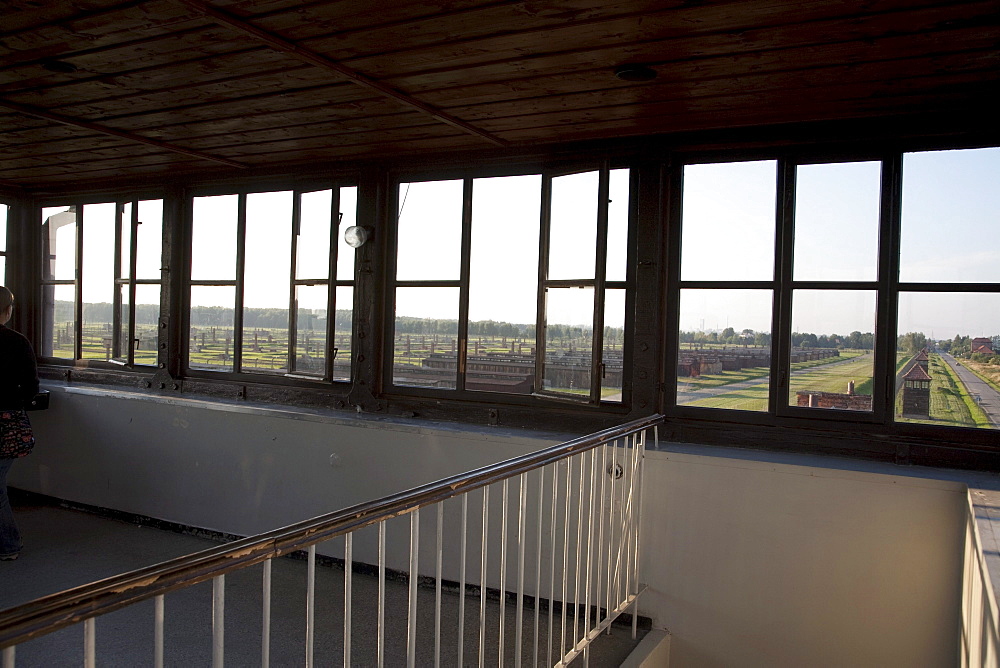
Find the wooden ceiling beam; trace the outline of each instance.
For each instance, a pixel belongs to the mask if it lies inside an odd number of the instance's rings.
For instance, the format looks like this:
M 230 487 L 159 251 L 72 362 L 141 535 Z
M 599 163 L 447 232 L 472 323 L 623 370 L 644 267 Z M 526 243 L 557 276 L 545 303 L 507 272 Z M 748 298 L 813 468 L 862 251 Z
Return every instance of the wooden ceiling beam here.
M 127 140 L 152 146 L 168 151 L 186 155 L 227 165 L 233 167 L 243 169 L 247 165 L 224 158 L 192 150 L 162 141 L 149 138 L 83 120 L 57 114 L 35 107 L 16 103 L 4 100 L 0 100 L 1 107 L 23 114 L 66 125 L 77 127 Z
M 198 0 L 177 0 L 216 21 L 249 36 L 274 49 L 311 64 L 333 72 L 357 84 L 371 89 L 382 95 L 425 113 L 440 121 L 486 140 L 498 146 L 507 146 L 508 142 L 496 136 L 366 75 L 350 68 L 319 53 L 298 45 L 278 35 L 258 27 L 240 18 Z

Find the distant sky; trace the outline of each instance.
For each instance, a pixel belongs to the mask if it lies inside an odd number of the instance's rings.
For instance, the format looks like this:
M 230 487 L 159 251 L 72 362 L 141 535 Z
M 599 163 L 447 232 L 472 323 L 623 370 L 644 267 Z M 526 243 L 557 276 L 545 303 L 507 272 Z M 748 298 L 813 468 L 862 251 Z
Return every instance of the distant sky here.
M 909 154 L 903 158 L 901 281 L 1000 281 L 1000 148 Z M 686 166 L 682 237 L 682 276 L 684 280 L 771 280 L 774 262 L 776 161 Z M 473 180 L 470 319 L 531 323 L 535 321 L 541 176 L 528 175 Z M 801 166 L 797 171 L 795 280 L 874 281 L 877 266 L 880 169 L 876 162 Z M 401 183 L 398 276 L 402 280 L 458 279 L 461 235 L 462 181 Z M 291 193 L 261 193 L 248 197 L 246 306 L 286 308 L 288 300 Z M 553 185 L 551 278 L 593 278 L 597 201 L 597 172 L 558 177 Z M 1000 334 L 1000 295 L 902 294 L 899 331 L 918 330 L 939 337 Z M 681 296 L 681 329 L 735 329 L 771 330 L 771 293 L 758 290 L 685 290 Z M 235 195 L 195 199 L 193 277 L 231 279 L 235 274 Z M 794 296 L 793 328 L 802 332 L 843 333 L 873 330 L 875 299 L 871 291 L 801 291 Z M 110 301 L 114 205 L 86 205 L 84 300 Z M 329 223 L 329 192 L 305 195 L 299 241 L 299 278 L 325 278 Z M 628 201 L 628 170 L 616 170 L 611 178 L 608 280 L 624 280 Z M 456 318 L 459 292 L 451 288 L 408 288 L 400 291 L 397 314 L 419 317 Z M 553 289 L 549 296 L 549 321 L 580 325 L 590 323 L 594 297 L 591 289 Z M 343 243 L 343 230 L 355 222 L 356 188 L 341 188 L 338 277 L 352 277 L 354 251 Z M 57 271 L 60 277 L 72 278 L 73 229 L 64 227 L 56 234 Z M 155 274 L 159 264 L 151 240 L 160 229 L 140 226 L 140 266 Z M 232 288 L 203 288 L 194 293 L 198 304 L 231 306 Z M 611 291 L 607 300 L 606 324 L 621 326 L 624 320 L 624 295 Z M 299 290 L 300 305 L 320 309 L 323 290 L 317 287 Z M 160 214 L 145 203 L 139 217 L 153 219 Z M 44 209 L 46 217 L 63 208 Z

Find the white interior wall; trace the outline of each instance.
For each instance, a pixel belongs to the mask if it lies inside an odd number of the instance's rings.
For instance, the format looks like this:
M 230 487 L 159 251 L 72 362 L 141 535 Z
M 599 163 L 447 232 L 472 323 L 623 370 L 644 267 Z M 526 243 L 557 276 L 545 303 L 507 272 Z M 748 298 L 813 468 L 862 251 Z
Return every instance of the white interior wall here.
M 644 574 L 649 586 L 640 610 L 672 633 L 671 660 L 674 666 L 952 665 L 957 653 L 965 488 L 959 483 L 748 459 L 716 449 L 690 448 L 683 452 L 652 452 L 647 456 L 644 501 Z M 355 420 L 178 399 L 152 400 L 99 390 L 53 387 L 52 409 L 33 415 L 39 443 L 34 454 L 11 469 L 11 485 L 61 498 L 230 533 L 250 535 L 528 452 L 554 442 L 552 438 L 499 430 Z M 390 527 L 389 567 L 406 569 L 407 523 L 401 518 Z M 371 531 L 355 540 L 356 559 L 374 562 L 375 534 Z M 478 540 L 479 496 L 470 501 L 470 544 Z M 446 541 L 457 545 L 457 505 L 447 513 Z M 433 544 L 424 540 L 420 571 L 431 572 Z M 434 512 L 424 512 L 420 529 L 425 536 L 434 529 Z M 457 579 L 457 559 L 448 557 L 445 576 Z M 469 557 L 470 579 L 478 577 L 478 558 Z M 339 544 L 320 550 L 340 557 Z M 490 506 L 498 508 L 500 494 L 494 489 Z M 512 507 L 516 508 L 516 485 L 511 485 Z M 500 535 L 495 520 L 490 534 Z

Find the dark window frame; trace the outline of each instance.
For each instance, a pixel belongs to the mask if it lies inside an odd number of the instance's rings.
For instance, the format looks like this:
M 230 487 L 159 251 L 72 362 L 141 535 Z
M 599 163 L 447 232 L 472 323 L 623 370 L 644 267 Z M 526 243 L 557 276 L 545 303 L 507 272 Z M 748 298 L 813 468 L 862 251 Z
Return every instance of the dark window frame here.
M 45 220 L 40 217 L 44 208 L 65 206 L 76 208 L 74 279 L 46 279 L 44 273 L 48 258 L 42 257 L 46 246 L 45 239 L 40 239 L 37 258 L 39 271 L 37 285 L 39 310 L 36 316 L 40 324 L 44 319 L 45 300 L 41 297 L 46 287 L 68 285 L 74 286 L 74 349 L 72 358 L 45 356 L 40 353 L 48 347 L 46 342 L 38 340 L 38 357 L 41 363 L 54 366 L 72 366 L 78 368 L 113 369 L 130 371 L 151 371 L 157 364 L 135 364 L 135 285 L 156 285 L 160 287 L 160 308 L 165 297 L 166 285 L 162 271 L 164 247 L 162 230 L 166 224 L 165 212 L 161 230 L 161 275 L 159 279 L 135 279 L 137 248 L 138 204 L 143 201 L 161 200 L 165 203 L 166 199 L 162 193 L 131 193 L 127 196 L 117 195 L 78 197 L 70 196 L 39 202 L 34 210 L 34 226 L 40 236 Z M 113 261 L 112 336 L 111 360 L 83 358 L 83 286 L 85 206 L 96 204 L 115 204 L 115 213 Z M 121 307 L 121 286 L 129 286 L 129 323 L 127 339 L 130 343 L 128 351 L 121 351 L 122 326 Z M 130 226 L 129 277 L 122 277 L 122 231 L 125 224 Z M 124 206 L 131 204 L 130 221 L 124 221 Z M 38 327 L 39 336 L 44 336 L 44 327 Z M 163 345 L 158 336 L 158 349 Z
M 182 236 L 183 262 L 180 319 L 179 361 L 181 377 L 195 380 L 236 381 L 265 385 L 309 387 L 320 386 L 350 386 L 357 377 L 356 341 L 351 347 L 350 379 L 334 379 L 336 290 L 340 287 L 352 288 L 352 303 L 357 292 L 359 265 L 355 262 L 354 275 L 349 279 L 337 278 L 338 242 L 342 233 L 341 188 L 360 188 L 356 179 L 335 178 L 306 181 L 246 184 L 242 187 L 220 185 L 191 189 L 182 196 L 183 213 Z M 289 370 L 281 375 L 246 371 L 242 368 L 245 268 L 246 201 L 249 194 L 285 192 L 292 192 L 292 213 L 288 225 L 290 244 L 288 315 L 288 349 L 285 354 Z M 193 236 L 193 208 L 195 197 L 237 195 L 236 274 L 234 279 L 191 279 L 191 264 Z M 216 370 L 190 367 L 190 326 L 191 288 L 195 286 L 234 286 L 233 355 L 233 368 Z M 296 323 L 295 290 L 299 285 L 327 285 L 328 314 L 325 347 L 325 365 L 323 374 L 309 374 L 294 370 Z M 298 232 L 301 221 L 301 195 L 322 190 L 331 190 L 330 246 L 327 278 L 296 278 Z
M 908 153 L 997 147 L 995 143 L 957 142 L 915 142 L 884 147 L 836 148 L 825 150 L 809 147 L 769 150 L 676 153 L 667 177 L 669 184 L 666 302 L 671 305 L 666 314 L 664 368 L 666 377 L 663 412 L 698 430 L 714 425 L 727 429 L 736 424 L 783 428 L 828 429 L 867 438 L 900 437 L 918 444 L 940 439 L 943 443 L 961 442 L 974 449 L 999 445 L 996 430 L 908 423 L 895 420 L 895 385 L 892 381 L 896 348 L 899 295 L 909 292 L 969 292 L 1000 293 L 1000 283 L 952 283 L 903 282 L 899 281 L 903 155 Z M 676 393 L 680 289 L 705 286 L 773 289 L 771 379 L 768 408 L 765 413 L 678 405 Z M 683 168 L 688 165 L 776 159 L 778 166 L 775 242 L 775 276 L 773 281 L 681 281 L 680 273 L 683 188 Z M 793 184 L 795 166 L 802 165 L 867 161 L 881 161 L 882 171 L 877 281 L 792 281 L 794 198 L 788 184 L 790 170 Z M 791 295 L 794 289 L 841 289 L 876 290 L 875 364 L 873 374 L 873 412 L 866 412 L 781 405 L 787 403 L 791 328 Z M 896 445 L 908 452 L 910 446 Z
M 634 324 L 635 274 L 634 250 L 637 225 L 637 202 L 639 170 L 630 162 L 617 163 L 606 160 L 572 163 L 432 171 L 408 170 L 391 173 L 388 183 L 387 212 L 389 230 L 385 253 L 385 278 L 386 294 L 383 320 L 386 331 L 382 347 L 383 363 L 381 378 L 384 393 L 388 398 L 453 400 L 459 402 L 486 402 L 511 406 L 549 406 L 617 414 L 630 413 L 632 391 L 631 366 Z M 536 315 L 535 391 L 529 394 L 465 390 L 465 373 L 468 350 L 468 326 L 472 217 L 472 184 L 475 179 L 538 174 L 542 177 Z M 393 356 L 396 291 L 402 287 L 459 288 L 459 298 L 456 377 L 454 389 L 398 385 L 393 382 Z M 456 279 L 438 280 L 398 280 L 396 263 L 399 188 L 402 183 L 462 180 L 463 188 L 460 276 Z M 544 356 L 545 291 L 549 287 L 576 287 L 582 286 L 595 288 L 594 322 L 595 326 L 591 358 L 591 393 L 582 399 L 569 394 L 540 390 Z M 593 279 L 548 279 L 546 274 L 549 257 L 549 210 L 552 178 L 597 170 L 600 176 L 598 219 L 596 263 L 598 271 Z M 623 354 L 622 402 L 607 402 L 600 400 L 600 381 L 602 363 L 605 293 L 607 289 L 625 289 L 625 312 Z M 626 277 L 625 281 L 605 281 L 607 264 L 608 186 L 610 170 L 630 168 Z

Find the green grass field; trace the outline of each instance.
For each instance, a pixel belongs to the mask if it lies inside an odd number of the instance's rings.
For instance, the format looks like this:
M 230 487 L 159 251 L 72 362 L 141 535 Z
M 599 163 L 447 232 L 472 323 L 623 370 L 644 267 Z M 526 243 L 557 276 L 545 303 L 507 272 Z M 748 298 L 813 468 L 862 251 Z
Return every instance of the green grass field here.
M 862 353 L 858 351 L 852 351 L 848 355 L 793 364 L 791 370 L 813 369 L 806 373 L 793 375 L 791 381 L 790 403 L 795 404 L 797 391 L 809 390 L 829 392 L 846 393 L 848 381 L 855 380 L 855 393 L 860 394 L 870 394 L 872 379 L 872 360 L 870 356 L 861 357 Z M 716 396 L 697 400 L 683 405 L 701 407 L 753 411 L 767 411 L 769 383 L 762 383 L 748 387 L 736 389 Z M 744 370 L 740 372 L 723 372 L 731 374 L 747 374 L 746 380 L 768 375 L 765 373 L 758 376 L 752 375 L 753 370 Z M 727 383 L 716 383 L 715 387 L 739 381 L 733 379 Z M 846 359 L 854 361 L 838 364 Z

